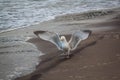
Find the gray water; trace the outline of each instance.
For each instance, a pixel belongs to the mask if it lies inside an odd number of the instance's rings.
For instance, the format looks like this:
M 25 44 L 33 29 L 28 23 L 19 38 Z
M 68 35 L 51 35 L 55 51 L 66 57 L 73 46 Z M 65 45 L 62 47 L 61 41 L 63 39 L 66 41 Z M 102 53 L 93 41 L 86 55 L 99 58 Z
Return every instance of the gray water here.
M 0 37 L 0 80 L 12 80 L 16 78 L 24 75 L 30 73 L 35 70 L 36 65 L 38 64 L 38 59 L 40 58 L 38 58 L 40 55 L 40 53 L 34 45 L 30 44 L 31 43 L 24 42 L 24 38 L 20 37 Z
M 23 27 L 28 26 L 32 24 L 38 23 L 47 20 L 52 19 L 56 16 L 68 13 L 75 13 L 87 11 L 91 10 L 95 10 L 107 8 L 119 7 L 120 5 L 120 0 L 0 0 L 0 30 L 3 30 L 13 28 Z

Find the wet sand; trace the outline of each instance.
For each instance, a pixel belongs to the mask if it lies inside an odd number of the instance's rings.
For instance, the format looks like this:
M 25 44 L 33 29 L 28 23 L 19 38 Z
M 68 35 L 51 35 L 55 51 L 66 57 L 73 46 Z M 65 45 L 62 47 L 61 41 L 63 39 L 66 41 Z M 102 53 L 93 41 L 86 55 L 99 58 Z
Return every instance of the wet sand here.
M 62 21 L 60 24 L 59 19 L 57 23 L 57 21 L 47 22 L 46 26 L 44 22 L 40 25 L 42 25 L 44 26 L 39 28 L 40 24 L 34 27 L 27 29 L 29 28 L 20 29 L 16 31 L 4 33 L 0 34 L 2 36 L 8 34 L 7 36 L 10 35 L 23 35 L 27 36 L 28 35 L 34 38 L 29 39 L 28 42 L 34 44 L 37 48 L 38 50 L 42 51 L 45 55 L 40 56 L 40 58 L 39 65 L 36 66 L 36 70 L 30 74 L 20 77 L 14 80 L 119 80 L 120 78 L 120 69 L 119 71 L 120 63 L 120 16 L 117 12 L 117 16 L 113 15 L 111 15 L 104 17 L 93 19 L 84 20 L 80 21 L 66 21 L 63 23 Z M 71 32 L 73 32 L 79 29 L 87 30 L 86 29 L 92 30 L 92 34 L 89 37 L 89 38 L 81 42 L 75 51 L 71 52 L 72 54 L 70 59 L 66 59 L 64 56 L 60 56 L 61 51 L 57 51 L 59 50 L 55 46 L 50 43 L 46 41 L 41 40 L 41 39 L 36 37 L 33 33 L 34 32 L 38 30 L 47 30 L 62 33 L 60 34 L 66 35 L 68 40 L 69 40 Z M 53 27 L 45 27 L 49 25 Z M 20 34 L 15 34 L 17 32 Z M 24 31 L 23 32 L 23 33 L 20 32 Z

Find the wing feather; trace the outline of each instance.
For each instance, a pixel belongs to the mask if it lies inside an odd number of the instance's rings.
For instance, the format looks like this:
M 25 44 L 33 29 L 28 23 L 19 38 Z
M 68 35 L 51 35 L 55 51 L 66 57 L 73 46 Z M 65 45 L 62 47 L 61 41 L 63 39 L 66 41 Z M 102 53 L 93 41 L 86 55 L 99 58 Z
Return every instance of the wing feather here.
M 53 44 L 57 46 L 57 47 L 60 51 L 62 49 L 61 44 L 60 38 L 58 34 L 53 32 L 45 31 L 35 31 L 34 34 L 38 36 L 40 38 L 44 40 L 52 42 Z
M 76 48 L 81 41 L 87 39 L 91 32 L 90 30 L 85 30 L 83 31 L 77 31 L 74 33 L 73 33 L 69 42 L 69 46 L 70 44 L 71 50 L 77 49 Z

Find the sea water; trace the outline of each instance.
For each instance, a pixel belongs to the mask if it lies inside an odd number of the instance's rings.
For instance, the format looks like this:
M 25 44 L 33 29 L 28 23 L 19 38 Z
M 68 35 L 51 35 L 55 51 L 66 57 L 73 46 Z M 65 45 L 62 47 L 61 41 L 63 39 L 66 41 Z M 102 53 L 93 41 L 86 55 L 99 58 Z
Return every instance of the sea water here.
M 36 66 L 37 65 L 38 65 L 40 53 L 35 46 L 29 43 L 25 42 L 24 43 L 24 38 L 20 37 L 0 37 L 0 80 L 12 80 L 18 77 L 22 76 L 26 74 L 28 74 L 34 71 Z
M 91 10 L 95 10 L 109 8 L 119 7 L 120 5 L 120 0 L 0 0 L 0 30 L 3 30 L 13 28 L 23 27 L 31 25 L 37 23 L 47 20 L 52 19 L 56 16 L 69 13 L 78 13 Z

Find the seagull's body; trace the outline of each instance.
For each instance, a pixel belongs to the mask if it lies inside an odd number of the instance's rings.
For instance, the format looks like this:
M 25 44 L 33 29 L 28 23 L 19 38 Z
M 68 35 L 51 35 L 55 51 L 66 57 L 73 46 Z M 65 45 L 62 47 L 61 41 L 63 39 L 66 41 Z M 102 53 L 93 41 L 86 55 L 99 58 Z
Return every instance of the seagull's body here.
M 63 55 L 69 55 L 66 57 L 69 57 L 70 51 L 71 50 L 70 46 L 65 37 L 66 36 L 61 36 L 60 39 L 61 43 L 61 47 L 63 51 Z
M 69 44 L 66 39 L 65 36 L 61 36 L 60 40 L 61 42 L 61 46 L 63 50 L 67 50 L 71 48 L 70 47 Z
M 49 41 L 56 45 L 58 49 L 63 51 L 63 55 L 67 55 L 67 58 L 69 58 L 70 52 L 76 49 L 76 48 L 81 41 L 87 39 L 89 35 L 91 32 L 92 31 L 87 30 L 85 31 L 76 31 L 76 32 L 72 34 L 71 39 L 68 41 L 67 41 L 65 36 L 61 36 L 57 33 L 46 31 L 35 31 L 34 34 L 38 36 L 40 38 L 44 40 Z

